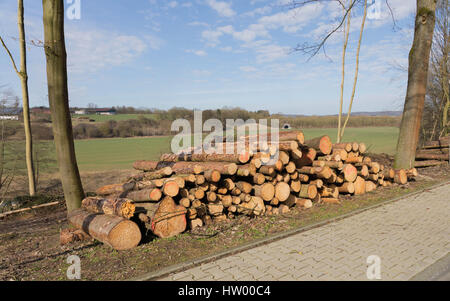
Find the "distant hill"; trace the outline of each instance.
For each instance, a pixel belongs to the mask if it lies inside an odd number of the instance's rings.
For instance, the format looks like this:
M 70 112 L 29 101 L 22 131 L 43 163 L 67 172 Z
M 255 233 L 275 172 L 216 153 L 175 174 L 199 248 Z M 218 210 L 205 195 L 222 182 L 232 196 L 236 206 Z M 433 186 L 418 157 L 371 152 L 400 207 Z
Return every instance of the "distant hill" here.
M 391 116 L 393 117 L 402 115 L 402 111 L 381 111 L 377 112 L 355 112 L 351 113 L 351 116 Z M 302 117 L 315 116 L 313 115 L 291 114 L 290 114 L 280 114 L 287 117 Z M 338 114 L 333 114 L 335 115 L 320 115 L 323 116 L 338 116 Z M 347 113 L 343 113 L 343 117 L 347 115 Z

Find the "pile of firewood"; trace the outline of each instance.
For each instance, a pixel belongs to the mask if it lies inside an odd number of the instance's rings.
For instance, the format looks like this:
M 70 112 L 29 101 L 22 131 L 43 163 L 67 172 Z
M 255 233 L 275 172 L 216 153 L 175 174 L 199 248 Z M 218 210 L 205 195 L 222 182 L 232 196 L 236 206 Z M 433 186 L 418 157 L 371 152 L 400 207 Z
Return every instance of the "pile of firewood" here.
M 444 165 L 449 163 L 449 148 L 450 136 L 446 136 L 436 141 L 432 141 L 427 143 L 420 149 L 416 153 L 416 158 L 415 167 L 419 168 L 422 167 L 436 166 L 440 165 Z
M 373 161 L 365 155 L 366 147 L 364 143 L 345 143 L 333 144 L 327 135 L 306 141 L 301 131 L 281 132 L 277 143 L 252 143 L 249 136 L 240 138 L 245 146 L 245 150 L 227 154 L 226 149 L 238 143 L 219 143 L 200 153 L 196 153 L 191 150 L 174 154 L 163 154 L 158 161 L 136 161 L 133 167 L 141 172 L 131 178 L 125 183 L 104 186 L 97 190 L 98 197 L 91 197 L 83 201 L 83 208 L 70 216 L 69 221 L 79 229 L 83 229 L 93 237 L 114 246 L 111 236 L 122 235 L 122 242 L 126 240 L 132 231 L 123 223 L 130 222 L 129 218 L 143 225 L 159 237 L 169 237 L 180 234 L 188 228 L 192 229 L 216 221 L 223 221 L 241 215 L 256 216 L 286 214 L 292 207 L 311 208 L 314 204 L 327 203 L 340 204 L 339 195 L 358 195 L 395 184 L 406 184 L 408 180 L 418 175 L 416 170 L 396 170 Z M 97 228 L 102 222 L 109 223 L 107 227 Z M 133 241 L 127 247 L 135 246 Z

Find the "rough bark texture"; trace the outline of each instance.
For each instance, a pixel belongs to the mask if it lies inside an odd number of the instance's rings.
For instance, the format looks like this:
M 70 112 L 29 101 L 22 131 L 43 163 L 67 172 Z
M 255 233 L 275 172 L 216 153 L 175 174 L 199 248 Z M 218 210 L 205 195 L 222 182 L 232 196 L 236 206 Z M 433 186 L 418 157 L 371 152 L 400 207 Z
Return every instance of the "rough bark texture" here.
M 82 202 L 82 208 L 94 213 L 102 213 L 110 215 L 114 215 L 128 219 L 130 219 L 134 214 L 135 210 L 135 206 L 131 202 L 131 200 L 119 198 L 107 198 L 91 197 L 87 197 Z
M 417 0 L 417 10 L 415 24 L 414 40 L 409 55 L 408 83 L 404 107 L 395 159 L 394 168 L 399 169 L 409 169 L 414 167 L 415 155 L 419 136 L 420 124 L 422 117 L 427 86 L 427 81 L 430 53 L 433 37 L 435 18 L 436 0 Z
M 67 60 L 64 35 L 64 7 L 63 0 L 43 0 L 44 45 L 47 65 L 47 73 L 48 93 L 57 158 L 60 175 L 67 206 L 68 212 L 81 207 L 81 202 L 84 197 L 84 193 L 80 177 L 74 148 L 73 135 L 69 103 L 67 81 Z

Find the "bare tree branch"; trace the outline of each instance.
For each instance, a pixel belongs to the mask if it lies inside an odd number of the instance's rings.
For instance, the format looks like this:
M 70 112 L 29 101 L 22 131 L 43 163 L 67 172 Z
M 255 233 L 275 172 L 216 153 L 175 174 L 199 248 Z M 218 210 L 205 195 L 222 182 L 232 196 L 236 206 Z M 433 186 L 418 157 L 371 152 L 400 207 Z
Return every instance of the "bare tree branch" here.
M 2 44 L 8 55 L 9 56 L 12 63 L 13 67 L 17 74 L 21 77 L 21 74 L 17 68 L 15 61 L 9 49 L 5 43 L 2 37 L 0 35 L 0 41 Z
M 310 55 L 308 60 L 315 56 L 320 50 L 324 48 L 326 41 L 336 32 L 341 28 L 352 9 L 359 0 L 352 0 L 348 8 L 344 8 L 345 12 L 338 25 L 332 30 L 322 39 L 320 43 L 311 45 L 310 46 L 307 42 L 302 45 L 298 45 L 293 49 L 293 53 L 299 51 L 304 53 Z M 305 0 L 307 1 L 296 2 L 295 5 L 301 6 L 311 2 L 318 2 L 322 0 Z M 338 2 L 343 5 L 339 0 Z

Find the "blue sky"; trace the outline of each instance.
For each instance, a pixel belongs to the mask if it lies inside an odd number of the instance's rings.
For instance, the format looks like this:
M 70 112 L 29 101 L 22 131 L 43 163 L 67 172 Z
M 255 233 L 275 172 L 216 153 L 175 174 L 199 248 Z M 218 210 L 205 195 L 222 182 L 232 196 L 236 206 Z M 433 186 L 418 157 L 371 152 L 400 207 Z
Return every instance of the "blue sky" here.
M 90 102 L 102 107 L 125 105 L 137 107 L 168 109 L 175 106 L 200 109 L 211 109 L 237 106 L 251 110 L 266 109 L 273 113 L 306 114 L 337 114 L 339 105 L 341 52 L 343 33 L 338 31 L 326 44 L 327 57 L 322 52 L 308 61 L 308 56 L 290 52 L 297 44 L 318 42 L 336 22 L 343 10 L 332 1 L 310 4 L 293 10 L 286 6 L 287 0 L 178 0 L 174 1 L 152 0 L 127 1 L 123 0 L 81 0 L 81 19 L 75 20 L 65 19 L 69 74 L 70 106 L 87 106 Z M 361 51 L 360 72 L 353 111 L 401 110 L 406 90 L 407 74 L 396 69 L 396 65 L 407 66 L 407 57 L 412 42 L 415 7 L 415 0 L 388 0 L 399 27 L 395 29 L 384 0 L 381 0 L 381 16 L 367 20 Z M 28 54 L 31 106 L 48 105 L 44 53 L 41 47 L 31 46 L 31 41 L 43 41 L 41 1 L 25 0 L 26 34 L 29 41 Z M 16 13 L 16 0 L 0 0 L 0 33 L 18 60 Z M 359 34 L 362 12 L 361 6 L 353 12 L 350 41 L 347 57 L 345 106 L 348 106 L 354 74 L 356 43 Z M 19 81 L 4 50 L 0 48 L 0 84 L 5 85 L 20 97 Z

